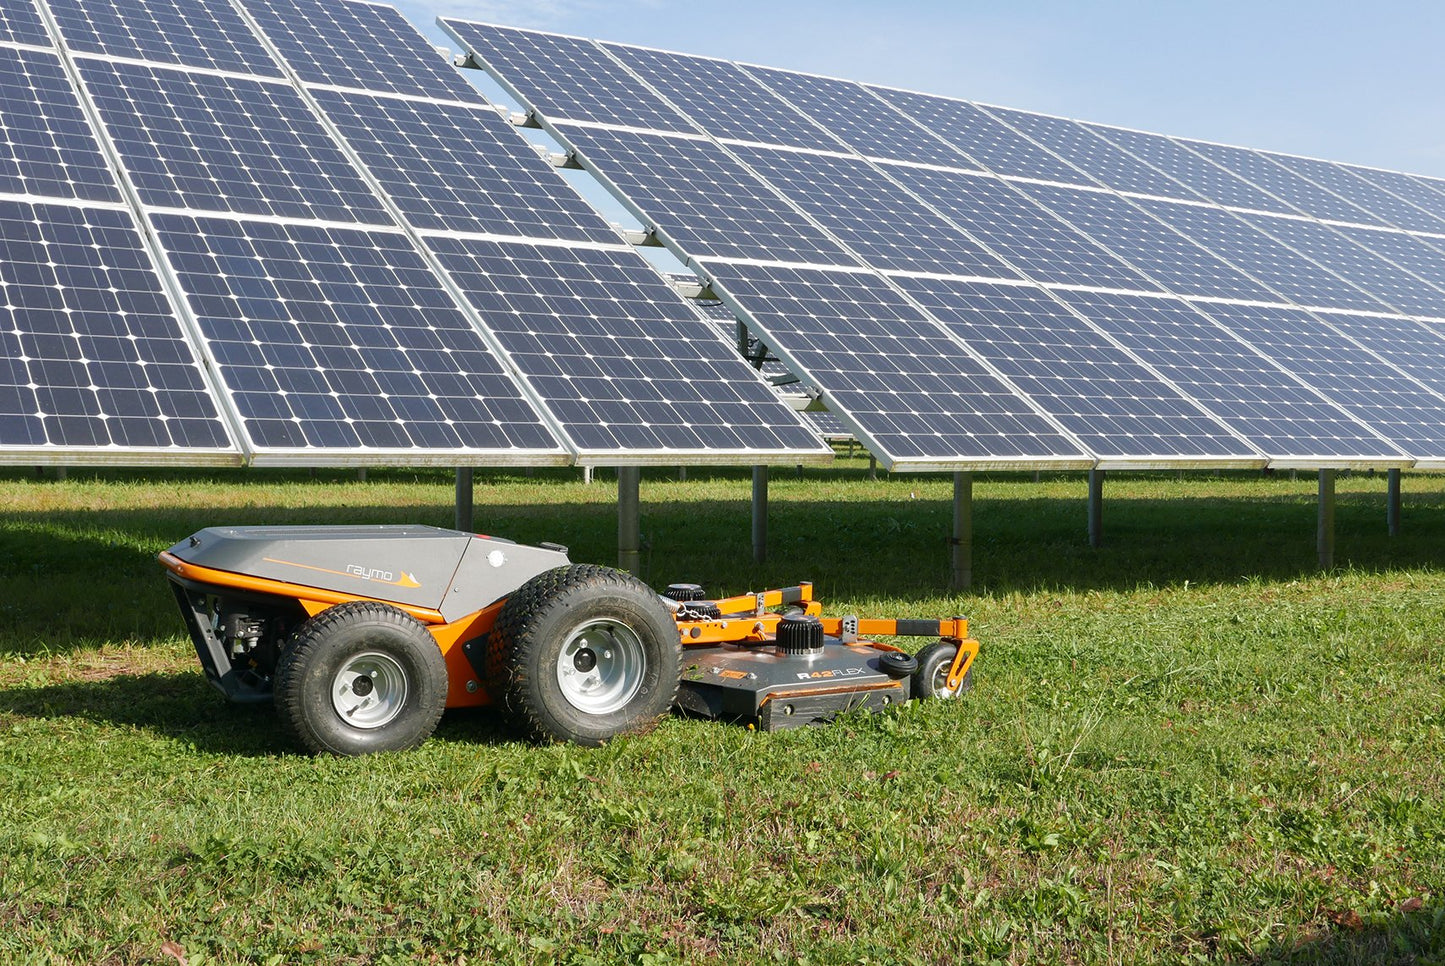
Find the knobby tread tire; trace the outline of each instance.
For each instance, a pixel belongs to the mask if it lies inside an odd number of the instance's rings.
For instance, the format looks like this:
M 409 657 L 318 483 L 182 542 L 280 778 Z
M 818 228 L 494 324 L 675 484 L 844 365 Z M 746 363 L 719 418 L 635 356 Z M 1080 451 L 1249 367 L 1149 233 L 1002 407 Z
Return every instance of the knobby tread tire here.
M 287 643 L 277 664 L 272 697 L 284 728 L 311 753 L 349 756 L 414 748 L 426 740 L 435 729 L 444 710 L 448 686 L 446 663 L 434 639 L 423 623 L 396 607 L 373 601 L 353 601 L 334 605 L 300 625 Z M 367 651 L 381 651 L 400 663 L 409 683 L 406 704 L 395 719 L 377 728 L 359 729 L 342 720 L 332 705 L 330 687 L 335 674 L 351 655 Z
M 675 701 L 680 679 L 683 643 L 675 621 L 650 587 L 629 573 L 598 565 L 576 564 L 557 568 L 534 577 L 508 598 L 490 634 L 486 656 L 487 686 L 501 710 L 538 742 L 567 741 L 596 747 L 619 735 L 644 733 L 654 727 Z M 569 627 L 592 616 L 617 617 L 639 636 L 646 652 L 645 689 L 618 712 L 591 716 L 567 705 L 555 681 L 556 658 Z

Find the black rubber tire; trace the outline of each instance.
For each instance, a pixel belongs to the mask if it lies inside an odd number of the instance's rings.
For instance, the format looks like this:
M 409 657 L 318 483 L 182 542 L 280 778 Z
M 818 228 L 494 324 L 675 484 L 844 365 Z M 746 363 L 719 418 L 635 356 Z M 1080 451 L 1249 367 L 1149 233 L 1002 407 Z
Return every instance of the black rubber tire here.
M 502 709 L 535 740 L 568 742 L 597 747 L 614 737 L 648 731 L 670 710 L 679 687 L 682 649 L 679 628 L 664 604 L 646 584 L 626 572 L 594 565 L 572 565 L 548 571 L 530 580 L 507 599 L 489 636 L 487 661 L 488 685 Z M 615 622 L 636 637 L 633 648 L 642 666 L 635 671 L 635 689 L 621 707 L 598 714 L 574 704 L 559 682 L 559 662 L 574 633 L 595 622 Z
M 945 685 L 947 674 L 958 651 L 958 645 L 940 641 L 922 648 L 915 654 L 919 667 L 912 677 L 912 687 L 913 697 L 919 699 L 930 699 L 934 698 L 951 699 L 959 697 L 972 688 L 972 666 L 964 675 L 958 687 L 951 691 Z
M 282 723 L 310 753 L 349 756 L 409 749 L 422 744 L 434 731 L 444 709 L 448 686 L 445 662 L 438 645 L 422 623 L 395 607 L 371 601 L 356 601 L 336 604 L 300 625 L 281 654 L 274 680 L 274 703 Z M 331 693 L 334 682 L 358 659 L 365 660 L 365 655 L 380 655 L 399 674 L 403 689 L 399 708 L 391 718 L 372 727 L 359 727 L 338 712 Z

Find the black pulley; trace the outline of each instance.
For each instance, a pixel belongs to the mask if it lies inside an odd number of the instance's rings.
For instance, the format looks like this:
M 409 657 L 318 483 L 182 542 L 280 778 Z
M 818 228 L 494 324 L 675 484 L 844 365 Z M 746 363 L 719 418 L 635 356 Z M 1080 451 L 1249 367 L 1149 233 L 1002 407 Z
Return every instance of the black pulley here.
M 785 615 L 779 621 L 777 628 L 776 641 L 780 651 L 785 654 L 809 654 L 822 651 L 824 647 L 824 630 L 817 618 L 805 615 Z
M 682 602 L 676 614 L 678 620 L 685 621 L 713 620 L 721 618 L 722 614 L 718 605 L 712 601 L 699 600 L 695 601 Z
M 701 585 L 694 583 L 675 583 L 669 585 L 662 595 L 668 599 L 679 602 L 697 601 L 705 599 L 705 593 Z

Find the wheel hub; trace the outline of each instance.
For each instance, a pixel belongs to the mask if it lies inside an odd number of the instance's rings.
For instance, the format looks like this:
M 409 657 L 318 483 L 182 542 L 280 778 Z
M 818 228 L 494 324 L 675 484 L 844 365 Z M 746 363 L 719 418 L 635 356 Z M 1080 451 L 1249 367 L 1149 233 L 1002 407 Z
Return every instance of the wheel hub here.
M 586 713 L 599 715 L 612 713 L 626 706 L 639 690 L 646 670 L 645 652 L 639 636 L 623 623 L 607 618 L 582 623 L 568 635 L 558 655 L 556 671 L 558 684 L 565 699 L 577 709 Z
M 342 720 L 354 727 L 365 729 L 379 728 L 393 720 L 404 708 L 409 690 L 408 678 L 402 667 L 392 656 L 379 652 L 364 652 L 353 657 L 339 669 L 332 681 L 331 693 L 333 707 Z

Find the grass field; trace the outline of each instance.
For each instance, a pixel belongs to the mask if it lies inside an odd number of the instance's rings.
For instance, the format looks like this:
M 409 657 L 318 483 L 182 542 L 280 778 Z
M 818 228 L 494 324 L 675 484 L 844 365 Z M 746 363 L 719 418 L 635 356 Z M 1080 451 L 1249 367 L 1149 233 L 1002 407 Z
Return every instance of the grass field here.
M 747 470 L 643 474 L 644 575 L 652 584 L 698 580 L 716 595 L 811 579 L 832 614 L 970 617 L 983 646 L 971 695 L 779 735 L 682 718 L 595 751 L 518 743 L 488 711 L 448 714 L 435 738 L 415 752 L 362 759 L 311 759 L 294 753 L 269 710 L 230 707 L 203 682 L 154 555 L 199 527 L 219 523 L 410 522 L 450 525 L 453 480 L 445 473 L 373 471 L 365 483 L 346 473 L 72 471 L 64 481 L 0 470 L 0 963 L 873 963 L 1445 963 L 1445 478 L 1406 476 L 1402 534 L 1386 536 L 1383 477 L 1339 479 L 1337 570 L 1316 572 L 1314 477 L 1110 475 L 1102 550 L 1088 549 L 1081 475 L 977 479 L 973 591 L 947 593 L 950 479 L 867 474 L 866 463 L 843 460 L 833 469 L 773 473 L 769 563 L 751 564 Z M 615 562 L 615 489 L 604 476 L 585 487 L 574 471 L 478 472 L 477 528 L 518 540 L 568 543 L 575 561 Z

